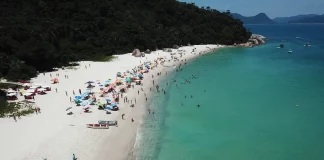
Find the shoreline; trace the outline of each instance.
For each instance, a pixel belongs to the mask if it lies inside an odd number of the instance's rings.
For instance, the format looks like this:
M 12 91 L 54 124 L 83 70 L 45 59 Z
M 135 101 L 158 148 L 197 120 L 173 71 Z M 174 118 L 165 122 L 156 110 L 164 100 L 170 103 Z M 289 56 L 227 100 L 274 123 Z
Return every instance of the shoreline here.
M 149 74 L 144 74 L 143 87 L 135 85 L 134 89 L 129 89 L 125 94 L 129 100 L 137 100 L 134 108 L 131 107 L 121 99 L 119 104 L 120 110 L 108 115 L 94 107 L 91 114 L 85 114 L 81 112 L 82 108 L 74 107 L 76 114 L 69 116 L 66 115 L 65 109 L 70 106 L 75 106 L 74 103 L 69 102 L 69 98 L 73 94 L 70 92 L 84 87 L 84 82 L 91 80 L 103 80 L 115 77 L 118 71 L 122 72 L 132 68 L 145 61 L 151 61 L 159 57 L 168 57 L 165 59 L 170 59 L 170 52 L 164 52 L 160 50 L 146 55 L 146 57 L 134 57 L 130 54 L 120 55 L 112 62 L 80 62 L 79 69 L 75 70 L 65 69 L 38 75 L 38 77 L 32 79 L 34 83 L 38 83 L 45 84 L 49 83 L 50 75 L 60 74 L 60 84 L 51 85 L 52 89 L 47 95 L 36 96 L 35 101 L 37 105 L 42 109 L 42 113 L 37 115 L 34 114 L 26 116 L 16 122 L 9 118 L 0 119 L 0 127 L 7 128 L 0 133 L 0 140 L 3 142 L 0 148 L 5 153 L 1 155 L 1 159 L 12 160 L 31 160 L 44 158 L 53 159 L 66 159 L 74 153 L 78 159 L 109 159 L 134 159 L 137 154 L 134 148 L 140 124 L 144 117 L 147 109 L 144 93 L 150 98 L 149 89 L 152 86 L 152 79 L 151 75 L 154 74 L 155 85 L 158 84 L 161 78 L 166 70 L 174 70 L 174 67 L 163 67 L 161 64 L 153 70 L 149 70 Z M 164 62 L 176 67 L 181 63 L 181 59 L 186 58 L 188 62 L 195 58 L 210 52 L 215 52 L 205 47 L 209 47 L 217 49 L 226 47 L 225 46 L 211 45 L 197 45 L 178 48 L 184 49 L 185 54 L 178 62 Z M 111 127 L 106 130 L 98 130 L 86 128 L 85 124 L 97 122 L 99 120 L 118 120 L 118 127 Z M 197 47 L 196 54 L 189 53 L 194 47 Z M 125 114 L 125 120 L 121 120 L 121 114 Z M 62 78 L 64 74 L 69 75 L 68 79 Z M 159 72 L 164 72 L 159 76 L 155 75 Z M 8 137 L 16 137 L 13 139 L 8 139 Z M 59 90 L 55 94 L 55 88 Z M 205 51 L 200 55 L 197 53 Z M 138 96 L 137 90 L 141 92 Z M 177 49 L 172 49 L 172 51 L 177 51 Z M 129 121 L 134 118 L 134 122 Z M 142 87 L 144 91 L 141 91 Z
M 140 128 L 145 116 L 148 115 L 147 109 L 149 108 L 148 103 L 144 102 L 145 103 L 144 107 L 140 108 L 138 112 L 139 113 L 133 112 L 131 112 L 131 117 L 135 116 L 139 116 L 140 118 L 140 122 L 135 124 L 136 125 L 132 132 L 128 137 L 132 137 L 128 139 L 128 145 L 123 145 L 123 146 L 127 146 L 127 150 L 126 147 L 123 149 L 125 149 L 123 154 L 118 155 L 113 149 L 118 150 L 123 150 L 121 149 L 116 149 L 115 146 L 110 145 L 108 148 L 105 148 L 107 153 L 106 155 L 99 155 L 96 159 L 100 160 L 104 160 L 108 157 L 115 160 L 136 160 L 139 153 L 137 151 L 139 146 L 135 145 L 140 143 L 137 140 L 141 141 L 142 139 L 139 134 Z M 199 57 L 209 53 L 212 53 L 222 48 L 227 48 L 232 46 L 217 46 L 216 44 L 216 48 L 212 48 L 211 50 L 203 50 L 198 53 L 194 54 L 190 53 L 183 56 L 181 60 L 177 61 L 167 62 L 167 63 L 172 66 L 164 66 L 163 64 L 159 64 L 159 66 L 149 73 L 150 75 L 148 79 L 144 78 L 143 83 L 143 84 L 146 83 L 144 80 L 152 80 L 151 75 L 152 74 L 154 75 L 155 85 L 160 85 L 161 80 L 164 76 L 165 74 L 163 73 L 168 72 L 166 73 L 174 72 L 177 67 L 181 64 L 185 62 L 190 62 Z M 115 137 L 109 136 L 102 145 L 103 146 L 114 138 L 118 138 L 118 137 L 118 136 Z M 160 76 L 155 75 L 159 72 L 163 74 Z M 153 94 L 157 94 L 154 87 L 153 89 Z M 111 151 L 110 147 L 114 147 Z M 145 87 L 144 91 L 148 89 L 146 88 Z M 146 77 L 148 76 L 146 73 Z M 186 61 L 182 61 L 185 60 L 186 58 Z M 150 97 L 147 98 L 151 98 L 151 95 Z M 122 136 L 119 137 L 120 139 Z

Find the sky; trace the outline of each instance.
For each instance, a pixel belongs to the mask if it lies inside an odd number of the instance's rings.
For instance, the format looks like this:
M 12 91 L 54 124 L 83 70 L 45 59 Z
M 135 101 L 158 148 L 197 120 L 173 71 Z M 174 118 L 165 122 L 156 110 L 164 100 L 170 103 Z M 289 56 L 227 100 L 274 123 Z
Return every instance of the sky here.
M 324 0 L 178 0 L 184 2 L 194 3 L 198 6 L 209 6 L 214 9 L 222 11 L 230 10 L 231 13 L 238 13 L 244 16 L 253 16 L 259 13 L 266 13 L 270 18 L 281 17 L 293 16 L 303 14 L 324 14 Z

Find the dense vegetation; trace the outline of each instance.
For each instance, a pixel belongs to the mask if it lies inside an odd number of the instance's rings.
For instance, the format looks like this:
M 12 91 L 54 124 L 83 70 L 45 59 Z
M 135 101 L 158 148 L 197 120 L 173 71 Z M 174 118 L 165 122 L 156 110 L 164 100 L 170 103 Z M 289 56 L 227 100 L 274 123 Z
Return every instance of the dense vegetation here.
M 171 47 L 175 44 L 180 45 L 208 43 L 215 44 L 230 44 L 244 42 L 249 38 L 251 33 L 244 28 L 241 21 L 232 18 L 229 12 L 222 13 L 208 7 L 204 8 L 199 8 L 193 4 L 188 4 L 172 0 L 59 0 L 50 0 L 46 1 L 42 0 L 1 0 L 0 6 L 0 77 L 5 77 L 12 80 L 25 79 L 36 75 L 36 70 L 41 71 L 46 71 L 59 66 L 66 65 L 71 61 L 84 60 L 93 60 L 106 57 L 115 54 L 120 54 L 130 52 L 136 48 L 141 50 Z

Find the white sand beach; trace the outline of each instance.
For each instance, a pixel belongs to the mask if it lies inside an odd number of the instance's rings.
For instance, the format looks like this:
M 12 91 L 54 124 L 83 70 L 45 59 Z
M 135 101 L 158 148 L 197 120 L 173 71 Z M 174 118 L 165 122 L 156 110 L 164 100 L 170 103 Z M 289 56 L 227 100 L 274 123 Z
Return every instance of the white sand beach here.
M 84 113 L 82 107 L 70 101 L 70 97 L 74 100 L 73 90 L 77 96 L 80 88 L 84 92 L 86 88 L 86 81 L 103 82 L 110 78 L 115 81 L 117 72 L 124 72 L 133 68 L 146 61 L 153 61 L 159 57 L 163 57 L 167 60 L 171 59 L 171 52 L 164 52 L 160 50 L 145 55 L 145 57 L 133 57 L 131 53 L 123 55 L 118 55 L 116 59 L 110 62 L 79 62 L 80 66 L 75 67 L 78 69 L 60 69 L 54 72 L 42 73 L 31 81 L 35 84 L 49 85 L 52 89 L 45 95 L 37 95 L 34 100 L 37 106 L 41 108 L 41 113 L 25 116 L 15 122 L 12 118 L 0 118 L 0 143 L 0 160 L 41 160 L 46 157 L 49 160 L 65 160 L 72 159 L 73 152 L 79 160 L 122 160 L 133 156 L 132 149 L 134 145 L 138 126 L 141 122 L 143 115 L 147 112 L 146 99 L 156 88 L 151 86 L 154 79 L 156 85 L 161 76 L 157 76 L 157 73 L 162 72 L 165 76 L 164 72 L 173 68 L 160 65 L 144 74 L 144 78 L 142 81 L 142 86 L 134 84 L 134 90 L 131 86 L 124 94 L 128 99 L 132 101 L 135 107 L 129 107 L 132 102 L 126 103 L 121 97 L 118 106 L 120 111 L 113 111 L 109 114 L 102 110 L 98 110 L 94 104 L 91 108 L 92 113 Z M 214 49 L 225 47 L 220 45 L 198 45 L 194 46 L 188 46 L 177 49 L 172 49 L 172 53 L 178 53 L 172 56 L 178 57 L 180 61 L 165 62 L 168 66 L 181 64 L 181 60 L 188 60 L 197 56 L 202 52 L 207 52 Z M 91 124 L 98 123 L 98 120 L 118 121 L 118 127 L 112 126 L 108 129 L 95 129 L 87 128 L 85 124 Z M 101 102 L 105 102 L 105 98 L 111 98 L 111 94 L 107 97 L 99 97 L 98 92 L 100 91 L 98 85 L 92 90 Z M 50 84 L 51 75 L 59 79 L 59 84 Z M 67 115 L 66 108 L 72 107 L 73 115 Z M 183 50 L 184 55 L 180 58 L 177 50 Z M 23 100 L 23 96 L 19 96 L 19 100 Z M 120 116 L 125 113 L 124 120 Z M 64 78 L 66 74 L 70 78 Z M 150 93 L 150 87 L 152 87 L 152 91 Z M 130 121 L 133 117 L 134 122 Z M 196 48 L 195 52 L 191 51 Z

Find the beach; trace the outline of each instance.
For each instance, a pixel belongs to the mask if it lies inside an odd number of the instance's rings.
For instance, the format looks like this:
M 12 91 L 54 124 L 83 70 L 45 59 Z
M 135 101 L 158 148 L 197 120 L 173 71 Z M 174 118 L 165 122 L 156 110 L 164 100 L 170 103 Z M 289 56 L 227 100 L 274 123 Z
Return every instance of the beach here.
M 28 115 L 23 117 L 16 122 L 11 118 L 0 119 L 0 128 L 1 126 L 0 139 L 1 143 L 0 147 L 1 153 L 0 158 L 6 160 L 32 160 L 46 158 L 49 160 L 61 160 L 71 158 L 74 153 L 79 160 L 90 160 L 92 159 L 103 160 L 108 158 L 113 160 L 134 159 L 136 154 L 133 150 L 136 139 L 137 132 L 143 116 L 148 110 L 146 99 L 156 92 L 155 86 L 158 85 L 159 78 L 172 70 L 181 63 L 187 61 L 200 55 L 225 46 L 217 45 L 196 45 L 172 49 L 173 56 L 178 57 L 177 61 L 171 60 L 171 52 L 155 51 L 142 57 L 134 57 L 130 53 L 122 55 L 116 55 L 116 58 L 110 62 L 94 62 L 82 61 L 73 69 L 60 69 L 54 72 L 41 73 L 35 78 L 31 80 L 34 84 L 48 85 L 53 89 L 45 95 L 37 95 L 33 101 L 41 109 L 41 113 Z M 87 81 L 102 82 L 108 79 L 116 80 L 116 72 L 124 72 L 133 68 L 146 61 L 153 61 L 162 56 L 165 61 L 163 65 L 159 64 L 153 69 L 143 75 L 142 85 L 135 85 L 127 90 L 124 94 L 131 102 L 125 102 L 121 97 L 118 106 L 120 111 L 112 111 L 110 115 L 93 105 L 90 113 L 84 113 L 81 107 L 77 107 L 74 102 L 69 101 L 76 95 L 80 95 L 78 90 L 85 91 Z M 114 121 L 118 121 L 118 126 L 112 126 L 108 129 L 95 129 L 87 128 L 85 124 L 91 124 L 98 123 L 98 120 Z M 67 115 L 65 109 L 72 106 L 73 115 Z M 50 80 L 55 77 L 59 78 L 59 83 L 55 84 L 51 84 Z M 97 94 L 100 90 L 96 86 L 92 91 Z M 177 54 L 178 50 L 182 50 L 182 58 Z M 103 103 L 107 97 L 103 98 L 97 97 Z M 20 95 L 19 100 L 24 99 Z M 121 118 L 124 113 L 124 120 Z M 129 106 L 134 103 L 134 107 Z M 156 75 L 161 72 L 160 76 Z

